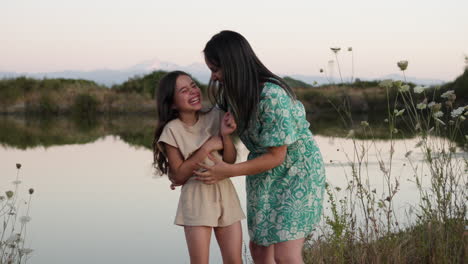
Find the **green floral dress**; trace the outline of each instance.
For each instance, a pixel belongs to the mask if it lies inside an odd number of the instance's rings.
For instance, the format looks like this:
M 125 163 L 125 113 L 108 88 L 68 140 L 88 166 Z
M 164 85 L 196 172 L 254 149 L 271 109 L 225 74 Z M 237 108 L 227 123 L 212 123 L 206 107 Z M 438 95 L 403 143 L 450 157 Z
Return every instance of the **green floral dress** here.
M 305 237 L 312 232 L 321 217 L 325 182 L 325 172 L 323 160 L 319 149 L 314 140 L 305 116 L 305 111 L 302 103 L 289 97 L 285 90 L 273 83 L 265 83 L 258 107 L 258 115 L 250 121 L 248 128 L 239 136 L 250 152 L 248 158 L 253 159 L 267 152 L 268 147 L 288 145 L 287 154 L 284 162 L 279 166 L 262 173 L 246 177 L 247 201 L 247 216 L 250 239 L 256 244 L 264 246 Z

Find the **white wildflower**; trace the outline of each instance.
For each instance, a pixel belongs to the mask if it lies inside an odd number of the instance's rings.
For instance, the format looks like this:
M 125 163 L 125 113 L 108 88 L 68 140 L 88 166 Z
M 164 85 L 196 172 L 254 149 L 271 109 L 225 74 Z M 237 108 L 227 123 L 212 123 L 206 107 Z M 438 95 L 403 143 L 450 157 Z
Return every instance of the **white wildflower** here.
M 369 127 L 369 123 L 366 121 L 361 121 L 361 126 L 368 127 Z
M 449 98 L 453 93 L 454 95 L 454 91 L 452 90 L 448 90 L 450 91 L 447 91 L 441 95 L 441 98 Z
M 397 62 L 397 65 L 400 69 L 401 70 L 403 71 L 407 69 L 408 65 L 408 61 L 407 60 L 404 60 Z
M 435 118 L 439 118 L 443 116 L 445 114 L 441 111 L 438 111 L 433 114 L 433 115 Z
M 395 112 L 396 116 L 400 116 L 404 114 L 403 113 L 405 112 L 405 109 L 399 110 L 395 109 Z
M 342 49 L 339 47 L 331 47 L 330 49 L 336 54 L 337 53 Z
M 467 119 L 463 116 L 461 116 L 459 117 L 461 121 L 463 121 Z
M 417 107 L 417 109 L 421 110 L 426 109 L 427 105 L 424 103 L 418 103 L 416 107 Z
M 436 104 L 433 100 L 432 102 L 430 102 L 427 106 L 427 107 L 432 109 Z
M 420 93 L 424 92 L 424 90 L 428 87 L 421 86 L 417 86 L 415 87 L 414 88 L 414 93 L 420 94 Z
M 379 86 L 384 88 L 388 88 L 392 87 L 393 83 L 394 82 L 390 79 L 386 79 L 388 80 L 384 80 L 379 83 Z
M 404 92 L 409 92 L 410 88 L 410 86 L 406 84 L 404 85 L 402 85 L 399 90 L 399 91 L 403 93 Z
M 465 109 L 464 107 L 458 107 L 458 108 L 452 111 L 451 114 L 452 118 L 455 118 L 461 115 L 461 113 L 462 115 Z
M 349 130 L 349 131 L 347 135 L 348 139 L 350 137 L 353 137 L 355 135 L 355 131 L 353 129 Z

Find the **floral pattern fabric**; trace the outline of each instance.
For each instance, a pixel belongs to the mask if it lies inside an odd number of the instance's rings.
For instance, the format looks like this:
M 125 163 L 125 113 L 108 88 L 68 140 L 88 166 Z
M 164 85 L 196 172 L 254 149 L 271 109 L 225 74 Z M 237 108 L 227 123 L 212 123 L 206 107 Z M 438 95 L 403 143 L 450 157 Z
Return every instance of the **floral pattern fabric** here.
M 258 115 L 250 121 L 248 128 L 239 137 L 250 152 L 248 158 L 253 159 L 267 152 L 268 147 L 287 145 L 287 154 L 284 162 L 279 166 L 262 173 L 246 177 L 248 230 L 251 241 L 259 245 L 266 246 L 281 242 L 303 238 L 312 232 L 321 217 L 325 182 L 325 172 L 323 160 L 319 149 L 312 136 L 302 103 L 291 98 L 284 89 L 275 84 L 266 82 L 264 86 L 258 108 Z

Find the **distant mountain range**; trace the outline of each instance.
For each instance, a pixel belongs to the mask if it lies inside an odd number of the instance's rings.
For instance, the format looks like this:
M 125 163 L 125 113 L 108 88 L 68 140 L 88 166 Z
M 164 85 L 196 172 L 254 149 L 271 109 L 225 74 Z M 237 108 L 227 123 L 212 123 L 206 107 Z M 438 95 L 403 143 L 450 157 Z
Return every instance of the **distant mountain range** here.
M 187 66 L 182 66 L 168 62 L 163 62 L 156 59 L 142 62 L 128 68 L 119 70 L 101 69 L 90 71 L 77 71 L 71 70 L 55 72 L 22 73 L 14 72 L 0 72 L 0 78 L 13 78 L 21 76 L 25 76 L 38 79 L 47 78 L 58 78 L 85 79 L 94 81 L 97 83 L 110 87 L 115 84 L 120 84 L 135 76 L 142 76 L 156 70 L 167 70 L 165 71 L 180 70 L 185 71 L 203 83 L 208 83 L 210 77 L 210 73 L 206 65 L 199 63 L 194 63 Z M 325 84 L 329 81 L 323 76 L 291 74 L 286 76 L 311 84 L 315 82 L 319 84 Z M 433 85 L 445 83 L 443 80 L 407 77 L 407 80 L 414 83 L 422 85 Z M 378 80 L 388 79 L 401 80 L 402 76 L 394 74 L 383 76 Z M 373 80 L 369 78 L 359 78 L 362 80 Z

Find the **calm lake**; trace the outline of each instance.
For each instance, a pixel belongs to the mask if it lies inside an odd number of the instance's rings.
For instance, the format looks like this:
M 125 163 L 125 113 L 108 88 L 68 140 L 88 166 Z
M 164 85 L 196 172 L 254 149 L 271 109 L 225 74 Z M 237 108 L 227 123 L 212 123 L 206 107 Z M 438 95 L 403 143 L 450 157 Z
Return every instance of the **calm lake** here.
M 27 189 L 35 188 L 30 211 L 32 221 L 28 224 L 26 246 L 35 249 L 29 263 L 41 264 L 60 263 L 78 264 L 89 263 L 189 263 L 183 228 L 173 224 L 180 190 L 170 191 L 168 178 L 154 176 L 152 166 L 152 153 L 149 147 L 152 141 L 152 128 L 154 119 L 130 117 L 115 119 L 97 120 L 82 124 L 63 118 L 48 120 L 27 119 L 20 117 L 0 117 L 0 193 L 14 188 L 12 183 L 16 178 L 16 162 L 23 165 L 20 172 L 20 197 L 27 199 Z M 327 179 L 332 186 L 345 187 L 349 179 L 349 162 L 353 155 L 354 143 L 370 145 L 370 141 L 353 141 L 342 136 L 337 138 L 331 131 L 340 131 L 339 125 L 327 129 L 316 123 L 317 131 L 315 137 L 326 163 Z M 400 190 L 395 199 L 395 206 L 401 216 L 408 205 L 417 200 L 417 190 L 412 181 L 412 171 L 406 163 L 405 153 L 412 149 L 411 157 L 416 163 L 422 161 L 422 154 L 414 148 L 418 140 L 414 138 L 398 139 L 394 147 L 393 171 L 400 183 Z M 375 189 L 382 189 L 384 184 L 377 157 L 388 157 L 390 146 L 387 140 L 373 141 L 368 157 L 366 173 Z M 233 178 L 245 212 L 245 200 L 244 177 Z M 213 235 L 212 242 L 211 263 L 223 263 Z M 237 142 L 240 162 L 246 159 L 247 151 L 241 142 Z M 248 245 L 247 226 L 243 221 L 244 240 Z M 466 153 L 458 150 L 458 155 L 466 157 Z

